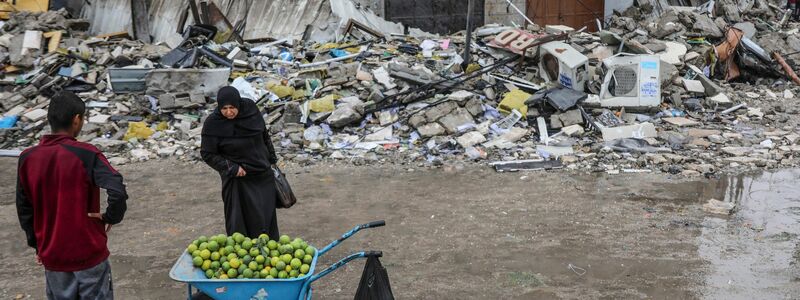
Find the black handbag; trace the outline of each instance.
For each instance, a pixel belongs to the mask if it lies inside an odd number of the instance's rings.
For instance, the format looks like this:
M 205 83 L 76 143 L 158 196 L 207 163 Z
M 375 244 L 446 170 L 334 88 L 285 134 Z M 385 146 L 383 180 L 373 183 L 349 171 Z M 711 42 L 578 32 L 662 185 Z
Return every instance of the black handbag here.
M 272 169 L 274 173 L 277 195 L 276 208 L 289 208 L 293 206 L 297 201 L 297 200 L 293 192 L 285 175 L 278 167 L 273 165 Z

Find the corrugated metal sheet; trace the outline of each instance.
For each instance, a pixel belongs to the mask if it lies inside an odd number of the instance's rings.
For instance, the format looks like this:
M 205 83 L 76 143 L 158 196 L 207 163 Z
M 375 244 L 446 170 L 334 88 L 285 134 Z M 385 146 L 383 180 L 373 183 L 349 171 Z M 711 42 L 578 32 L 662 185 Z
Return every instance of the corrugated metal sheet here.
M 386 34 L 403 32 L 403 25 L 386 21 L 371 12 L 360 10 L 349 0 L 215 0 L 213 1 L 226 16 L 231 23 L 235 25 L 237 21 L 247 19 L 243 37 L 247 39 L 266 38 L 289 38 L 300 39 L 308 26 L 312 25 L 311 40 L 323 40 L 334 36 L 334 32 L 352 18 Z M 88 2 L 84 5 L 81 16 L 91 21 L 90 31 L 94 34 L 100 34 L 127 31 L 131 33 L 131 17 L 130 0 L 105 0 Z M 151 0 L 149 8 L 151 34 L 154 42 L 164 42 L 171 47 L 177 46 L 183 40 L 176 32 L 177 23 L 183 10 L 188 6 L 188 1 L 166 0 Z M 186 24 L 192 24 L 191 16 Z
M 317 20 L 326 20 L 330 15 L 330 8 L 326 4 L 328 0 L 275 0 L 271 1 L 260 1 L 254 2 L 247 17 L 247 24 L 244 34 L 244 38 L 248 39 L 270 37 L 289 37 L 297 39 L 301 38 L 308 24 L 316 23 Z

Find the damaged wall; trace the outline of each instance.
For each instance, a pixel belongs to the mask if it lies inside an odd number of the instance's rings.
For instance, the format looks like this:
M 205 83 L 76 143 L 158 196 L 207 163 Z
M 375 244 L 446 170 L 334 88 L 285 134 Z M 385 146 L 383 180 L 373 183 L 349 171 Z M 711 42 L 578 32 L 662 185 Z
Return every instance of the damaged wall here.
M 494 23 L 512 26 L 525 24 L 525 20 L 523 16 L 518 13 L 514 8 L 510 6 L 506 0 L 485 0 L 485 23 L 490 24 Z M 526 0 L 512 0 L 511 2 L 518 8 L 524 12 L 526 5 Z
M 349 0 L 282 0 L 264 1 L 242 0 L 212 0 L 233 25 L 240 20 L 247 19 L 243 37 L 247 39 L 266 38 L 289 38 L 300 39 L 311 24 L 311 40 L 320 40 L 335 36 L 334 31 L 345 24 L 350 17 L 384 33 L 400 33 L 404 30 L 401 24 L 388 22 L 371 11 L 377 8 L 382 9 L 384 1 L 380 0 L 359 0 L 357 4 Z M 131 35 L 131 11 L 130 0 L 86 1 L 80 16 L 91 21 L 90 33 L 101 34 L 128 31 Z M 151 0 L 148 8 L 151 34 L 155 42 L 164 42 L 171 47 L 175 47 L 183 40 L 177 32 L 177 23 L 188 2 L 169 0 Z M 190 15 L 186 25 L 193 23 Z M 359 8 L 372 9 L 368 11 Z
M 398 22 L 411 27 L 416 27 L 428 32 L 446 34 L 466 29 L 467 0 L 385 0 L 386 12 L 386 19 L 391 21 Z M 485 0 L 473 0 L 474 7 L 472 20 L 475 28 L 484 25 L 484 16 Z

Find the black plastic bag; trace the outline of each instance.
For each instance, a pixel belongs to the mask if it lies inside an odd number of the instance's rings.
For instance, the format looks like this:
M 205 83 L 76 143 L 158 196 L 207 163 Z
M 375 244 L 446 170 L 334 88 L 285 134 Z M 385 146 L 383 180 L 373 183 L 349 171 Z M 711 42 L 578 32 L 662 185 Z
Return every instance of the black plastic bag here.
M 279 208 L 289 208 L 295 204 L 297 200 L 284 174 L 278 167 L 273 165 L 272 168 L 274 173 L 276 188 L 278 196 L 276 207 Z
M 394 300 L 394 297 L 391 288 L 387 271 L 382 265 L 377 255 L 368 257 L 355 297 L 355 300 Z

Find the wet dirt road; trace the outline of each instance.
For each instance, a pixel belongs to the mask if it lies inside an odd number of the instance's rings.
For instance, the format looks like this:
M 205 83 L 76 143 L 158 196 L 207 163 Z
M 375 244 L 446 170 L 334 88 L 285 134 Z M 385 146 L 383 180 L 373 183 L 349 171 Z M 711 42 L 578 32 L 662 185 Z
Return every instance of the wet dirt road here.
M 385 218 L 387 226 L 356 235 L 320 259 L 323 266 L 356 250 L 383 250 L 383 262 L 389 272 L 395 296 L 399 299 L 751 299 L 796 299 L 800 292 L 800 226 L 800 194 L 798 184 L 799 170 L 712 179 L 672 179 L 662 174 L 602 175 L 545 172 L 499 174 L 487 168 L 475 167 L 408 171 L 406 167 L 313 166 L 285 168 L 300 201 L 293 209 L 278 211 L 281 234 L 298 235 L 320 248 L 356 224 Z M 120 299 L 183 299 L 186 287 L 169 279 L 168 271 L 186 244 L 198 236 L 223 232 L 219 177 L 204 165 L 169 162 L 148 162 L 119 168 L 126 178 L 131 198 L 125 221 L 113 229 L 109 241 L 116 296 Z M 33 250 L 26 248 L 14 206 L 14 160 L 0 160 L 0 235 L 0 257 L 7 272 L 0 273 L 0 298 L 43 299 L 43 270 L 34 263 Z M 314 284 L 317 299 L 353 299 L 364 262 L 356 261 Z M 718 218 L 702 212 L 702 204 L 710 198 L 736 202 L 739 208 L 732 217 Z

